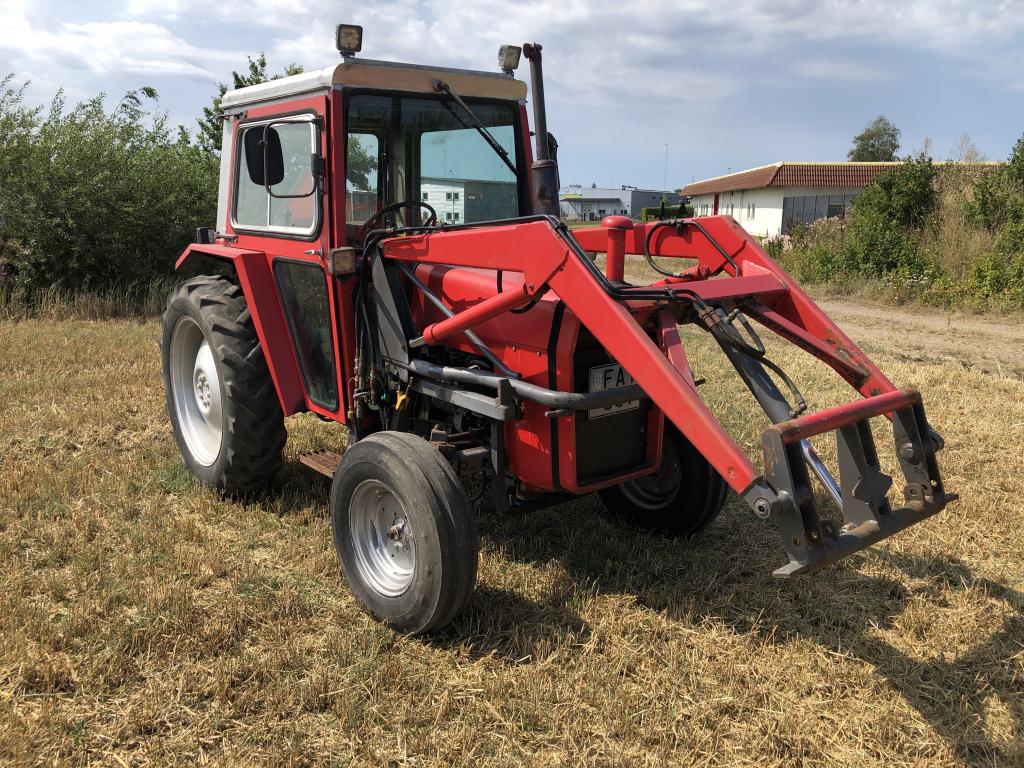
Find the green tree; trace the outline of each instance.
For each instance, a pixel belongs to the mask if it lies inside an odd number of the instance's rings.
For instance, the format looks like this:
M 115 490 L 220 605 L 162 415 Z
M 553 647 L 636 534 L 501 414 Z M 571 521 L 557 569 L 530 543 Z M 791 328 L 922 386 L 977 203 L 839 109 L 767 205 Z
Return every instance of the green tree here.
M 1016 142 L 1016 143 L 1007 161 L 1006 172 L 1009 177 L 1024 188 L 1024 135 Z
M 856 162 L 881 162 L 894 161 L 900 145 L 901 131 L 883 115 L 880 115 L 859 134 L 854 137 L 852 145 L 848 155 L 848 160 Z
M 230 88 L 226 83 L 218 83 L 218 95 L 214 97 L 211 106 L 203 108 L 203 117 L 197 120 L 199 127 L 199 144 L 205 151 L 219 154 L 222 140 L 223 111 L 221 105 L 223 97 Z M 303 67 L 294 63 L 287 65 L 282 73 L 268 76 L 265 52 L 261 52 L 255 59 L 248 57 L 248 70 L 241 73 L 237 71 L 232 71 L 232 90 L 266 82 L 288 76 L 303 73 Z
M 872 181 L 855 200 L 847 222 L 840 260 L 842 271 L 874 277 L 895 273 L 914 278 L 921 277 L 929 267 L 921 248 L 921 230 L 937 202 L 935 183 L 937 169 L 930 158 L 922 154 L 905 160 L 902 164 Z
M 935 185 L 937 168 L 929 157 L 922 154 L 915 157 L 908 157 L 899 166 L 876 177 L 853 202 L 854 215 L 870 212 L 879 216 L 897 228 L 903 229 L 920 227 L 929 213 L 934 209 L 937 199 Z
M 346 160 L 346 174 L 349 187 L 357 190 L 370 191 L 375 191 L 371 185 L 370 176 L 376 172 L 377 160 L 365 144 L 366 140 L 350 134 L 347 145 Z
M 984 175 L 975 186 L 973 198 L 968 208 L 968 218 L 994 232 L 999 232 L 1004 226 L 1024 222 L 1024 135 L 1016 143 L 1005 165 Z
M 156 94 L 150 89 L 129 92 L 108 112 L 102 94 L 68 109 L 63 93 L 57 93 L 47 111 L 24 105 L 22 88 L 11 87 L 11 77 L 0 80 L 0 218 L 0 285 L 32 293 L 50 286 L 79 289 L 143 283 L 172 270 L 174 258 L 193 237 L 197 226 L 214 223 L 218 165 L 216 157 L 200 148 L 185 132 L 171 130 L 164 115 L 150 105 Z

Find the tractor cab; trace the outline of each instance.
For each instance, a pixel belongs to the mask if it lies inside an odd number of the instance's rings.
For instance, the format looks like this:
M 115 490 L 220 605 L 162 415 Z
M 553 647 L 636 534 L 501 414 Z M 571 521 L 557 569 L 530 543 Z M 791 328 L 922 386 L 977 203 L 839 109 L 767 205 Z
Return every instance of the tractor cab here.
M 267 283 L 279 292 L 286 330 L 299 362 L 299 377 L 278 374 L 283 369 L 270 360 L 285 412 L 307 410 L 343 423 L 352 409 L 356 341 L 353 335 L 354 293 L 360 281 L 354 273 L 368 233 L 376 229 L 465 225 L 490 220 L 516 218 L 531 213 L 530 132 L 526 111 L 527 84 L 513 76 L 519 49 L 510 47 L 495 73 L 360 59 L 339 40 L 343 60 L 335 65 L 227 92 L 222 100 L 224 120 L 216 227 L 200 232 L 200 241 L 263 253 L 268 264 Z
M 217 231 L 228 236 L 320 241 L 325 248 L 360 247 L 366 232 L 374 226 L 415 226 L 423 224 L 460 224 L 516 217 L 530 213 L 529 172 L 531 162 L 528 124 L 525 111 L 526 84 L 504 72 L 492 73 L 363 60 L 348 56 L 338 65 L 232 91 L 222 101 L 225 118 Z

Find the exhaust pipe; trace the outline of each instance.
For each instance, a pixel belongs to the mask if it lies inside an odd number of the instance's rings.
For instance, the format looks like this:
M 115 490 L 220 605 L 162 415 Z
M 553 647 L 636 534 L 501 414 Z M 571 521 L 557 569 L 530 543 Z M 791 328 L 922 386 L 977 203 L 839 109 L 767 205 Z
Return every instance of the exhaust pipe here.
M 560 216 L 559 195 L 559 178 L 557 160 L 553 151 L 553 138 L 547 132 L 542 66 L 542 45 L 534 43 L 524 43 L 522 51 L 530 62 L 532 96 L 533 100 L 535 139 L 535 159 L 530 169 L 533 215 L 543 215 Z

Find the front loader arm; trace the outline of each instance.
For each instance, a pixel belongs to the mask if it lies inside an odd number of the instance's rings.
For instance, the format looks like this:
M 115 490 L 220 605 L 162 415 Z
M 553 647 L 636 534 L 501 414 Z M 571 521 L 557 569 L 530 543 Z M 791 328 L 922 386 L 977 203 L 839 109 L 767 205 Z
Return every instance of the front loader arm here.
M 758 515 L 777 523 L 790 563 L 775 573 L 782 577 L 811 572 L 940 511 L 955 496 L 945 494 L 934 455 L 942 442 L 929 426 L 917 391 L 900 391 L 733 220 L 725 217 L 639 226 L 612 235 L 609 228 L 568 232 L 555 218 L 533 217 L 500 226 L 475 225 L 385 240 L 383 257 L 407 261 L 520 272 L 525 276 L 521 291 L 493 296 L 456 315 L 425 327 L 409 346 L 438 343 L 552 290 L 617 362 L 625 368 L 655 404 Z M 669 308 L 683 305 L 710 330 L 775 425 L 765 432 L 763 446 L 766 471 L 761 475 L 697 395 Z M 729 340 L 722 329 L 733 321 L 727 310 L 741 310 L 828 364 L 867 399 L 802 417 L 787 401 L 765 369 L 781 370 Z M 583 249 L 609 252 L 609 268 L 626 253 L 642 253 L 647 242 L 655 243 L 658 256 L 696 259 L 697 265 L 648 287 L 606 280 Z M 882 415 L 893 421 L 896 452 L 904 475 L 906 505 L 893 511 L 886 497 L 892 479 L 881 473 L 867 419 Z M 840 529 L 817 514 L 807 465 L 827 485 L 845 520 Z M 840 481 L 836 482 L 809 445 L 809 436 L 835 431 L 839 449 Z M 633 314 L 658 310 L 660 348 L 641 327 Z
M 696 264 L 684 278 L 668 278 L 655 285 L 676 286 L 689 284 L 725 274 L 749 279 L 755 276 L 771 275 L 785 287 L 784 291 L 765 300 L 747 302 L 743 310 L 766 327 L 829 365 L 865 397 L 895 390 L 895 386 L 868 357 L 779 265 L 767 255 L 755 239 L 731 217 L 717 216 L 681 221 L 681 225 L 659 226 L 659 222 L 636 225 L 626 231 L 623 243 L 624 254 L 642 255 L 649 233 L 651 252 L 662 258 L 696 260 Z M 592 252 L 606 252 L 609 247 L 615 248 L 615 236 L 603 226 L 574 229 L 571 233 L 583 248 Z

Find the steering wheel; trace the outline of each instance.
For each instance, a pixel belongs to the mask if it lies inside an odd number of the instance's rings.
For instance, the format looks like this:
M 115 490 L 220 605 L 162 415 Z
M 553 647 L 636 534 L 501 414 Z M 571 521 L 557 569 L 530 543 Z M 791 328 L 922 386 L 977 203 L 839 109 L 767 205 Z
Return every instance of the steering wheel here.
M 422 208 L 428 211 L 429 215 L 427 219 L 422 226 L 428 227 L 433 226 L 437 223 L 437 214 L 435 209 L 425 202 L 414 200 L 410 201 L 402 201 L 390 204 L 381 209 L 364 222 L 360 230 L 360 239 L 365 239 L 366 234 L 379 226 L 382 222 L 387 214 L 404 209 Z

